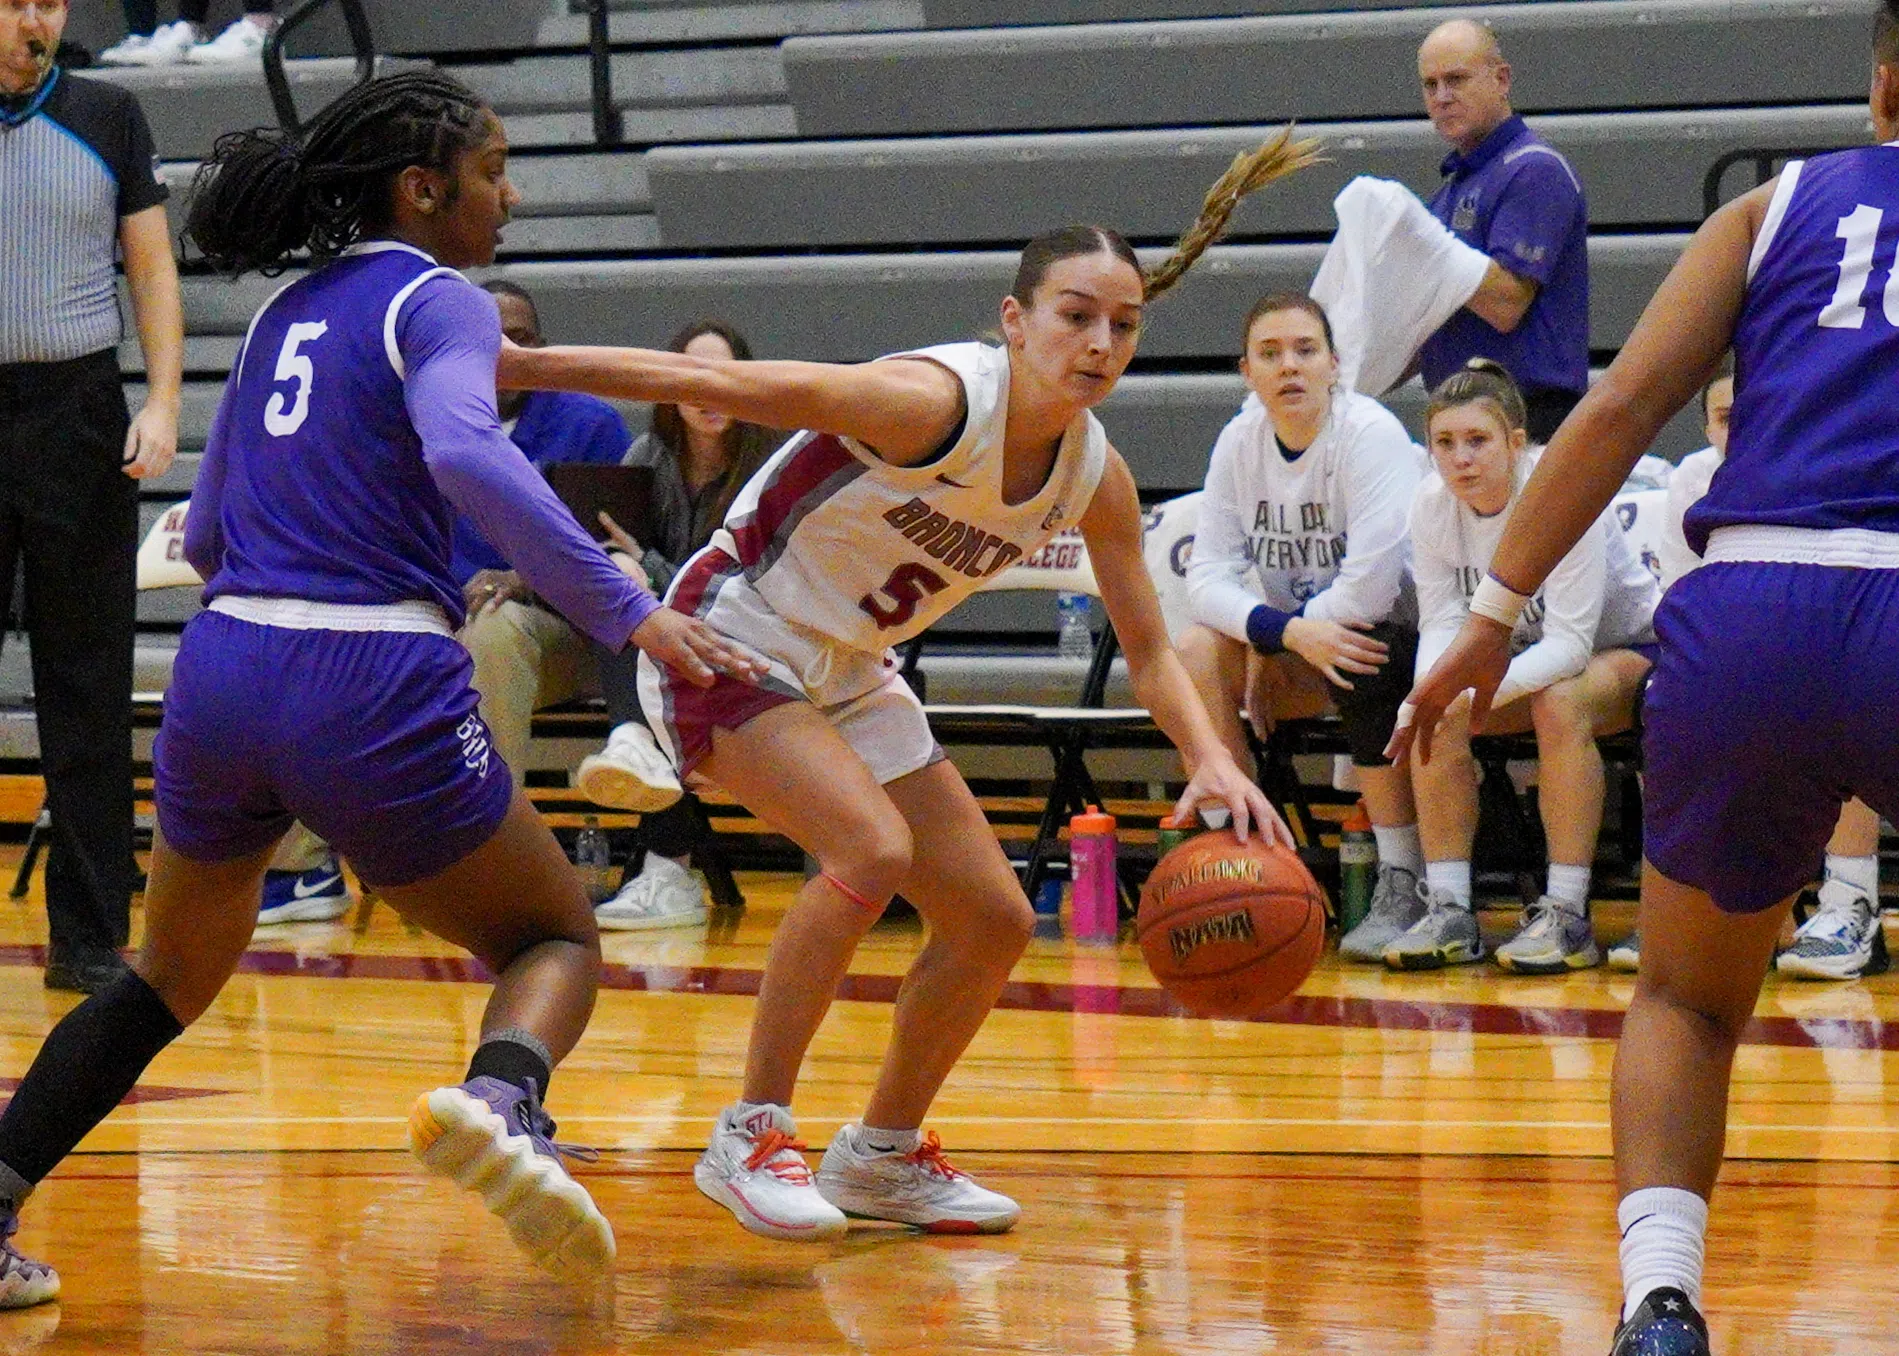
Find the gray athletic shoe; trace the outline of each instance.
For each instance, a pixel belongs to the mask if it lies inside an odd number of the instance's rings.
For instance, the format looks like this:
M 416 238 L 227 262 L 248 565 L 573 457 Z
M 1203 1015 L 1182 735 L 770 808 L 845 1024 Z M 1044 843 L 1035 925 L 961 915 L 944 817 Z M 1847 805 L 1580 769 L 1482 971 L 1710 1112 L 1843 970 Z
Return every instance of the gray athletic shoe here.
M 1500 967 L 1513 973 L 1536 975 L 1558 974 L 1599 966 L 1603 958 L 1588 915 L 1566 908 L 1560 901 L 1545 895 L 1526 909 L 1519 932 L 1495 950 L 1495 960 Z
M 1627 937 L 1611 946 L 1607 953 L 1607 963 L 1611 970 L 1633 974 L 1639 970 L 1640 952 L 1640 941 L 1638 932 L 1631 931 Z
M 1421 884 L 1418 892 L 1425 909 L 1423 916 L 1385 948 L 1382 958 L 1389 968 L 1407 970 L 1435 969 L 1481 961 L 1486 954 L 1479 926 L 1472 909 L 1458 902 L 1453 896 L 1435 894 L 1427 884 Z
M 1849 980 L 1884 973 L 1891 967 L 1877 906 L 1865 896 L 1856 896 L 1841 904 L 1823 903 L 1795 933 L 1793 944 L 1777 956 L 1776 968 L 1780 973 L 1808 979 Z
M 1424 905 L 1419 896 L 1419 883 L 1415 874 L 1403 868 L 1381 865 L 1378 871 L 1373 897 L 1365 918 L 1341 938 L 1339 948 L 1340 957 L 1371 963 L 1381 962 L 1386 947 L 1424 915 Z

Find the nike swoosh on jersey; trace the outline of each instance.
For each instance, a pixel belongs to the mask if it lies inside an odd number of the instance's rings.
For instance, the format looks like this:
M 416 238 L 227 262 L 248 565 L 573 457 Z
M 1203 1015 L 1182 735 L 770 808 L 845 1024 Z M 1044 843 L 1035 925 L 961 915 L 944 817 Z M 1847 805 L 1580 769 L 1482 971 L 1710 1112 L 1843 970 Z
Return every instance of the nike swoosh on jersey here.
M 970 488 L 970 486 L 961 482 L 957 482 L 942 474 L 938 474 L 935 478 L 938 482 L 954 488 L 965 489 Z

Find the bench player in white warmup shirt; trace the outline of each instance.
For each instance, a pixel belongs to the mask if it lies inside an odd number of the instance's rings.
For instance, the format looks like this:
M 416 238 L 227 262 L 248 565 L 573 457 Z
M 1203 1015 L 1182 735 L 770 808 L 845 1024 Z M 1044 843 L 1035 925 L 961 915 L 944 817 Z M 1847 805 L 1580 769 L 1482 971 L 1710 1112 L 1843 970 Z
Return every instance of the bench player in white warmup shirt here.
M 1246 318 L 1240 367 L 1253 393 L 1220 434 L 1210 460 L 1187 582 L 1196 623 L 1180 636 L 1181 653 L 1222 738 L 1238 760 L 1249 756 L 1239 713 L 1243 703 L 1262 734 L 1278 720 L 1310 717 L 1338 709 L 1378 842 L 1380 871 L 1367 917 L 1340 941 L 1341 955 L 1371 961 L 1419 916 L 1417 882 L 1423 866 L 1408 768 L 1385 759 L 1384 750 L 1410 682 L 1416 646 L 1416 598 L 1410 581 L 1406 517 L 1424 466 L 1421 454 L 1399 421 L 1376 400 L 1339 386 L 1339 362 L 1328 317 L 1319 303 L 1299 292 L 1262 297 Z
M 1526 912 L 1521 930 L 1495 952 L 1498 965 L 1517 973 L 1546 974 L 1596 966 L 1603 960 L 1589 918 L 1588 896 L 1606 781 L 1596 737 L 1628 728 L 1653 655 L 1653 615 L 1660 593 L 1653 577 L 1632 552 L 1611 510 L 1566 554 L 1516 624 L 1508 670 L 1478 734 L 1535 731 L 1539 755 L 1539 803 L 1550 854 L 1545 894 Z M 1411 512 L 1411 531 L 1421 613 L 1418 672 L 1426 672 L 1468 619 L 1471 594 L 1485 575 L 1511 508 L 1534 467 L 1521 393 L 1501 366 L 1477 358 L 1438 387 L 1428 407 L 1428 444 L 1437 468 L 1420 489 Z M 1446 712 L 1430 762 L 1413 764 L 1426 860 L 1425 916 L 1384 952 L 1392 968 L 1421 969 L 1479 961 L 1485 949 L 1473 910 L 1470 860 L 1477 822 L 1477 776 L 1471 753 L 1468 699 Z
M 1070 227 L 1030 242 L 1000 313 L 1005 347 L 957 343 L 859 365 L 720 361 L 636 350 L 548 349 L 517 353 L 504 381 L 698 405 L 769 426 L 803 428 L 748 484 L 716 537 L 685 566 L 668 593 L 672 608 L 718 618 L 771 666 L 761 685 L 723 684 L 696 696 L 658 673 L 643 673 L 645 707 L 687 776 L 715 783 L 814 856 L 820 868 L 788 911 L 772 943 L 754 1017 L 742 1099 L 722 1112 L 694 1175 L 700 1188 L 756 1233 L 787 1239 L 833 1238 L 846 1228 L 846 1212 L 954 1233 L 1009 1229 L 1019 1207 L 952 1168 L 920 1124 L 943 1081 L 986 1017 L 1032 930 L 1032 914 L 1014 873 L 964 781 L 934 743 L 920 705 L 898 675 L 890 646 L 921 631 L 1008 563 L 1029 555 L 1067 525 L 1081 528 L 1140 700 L 1180 748 L 1192 776 L 1181 803 L 1224 802 L 1239 826 L 1291 841 L 1283 823 L 1222 745 L 1171 647 L 1145 565 L 1134 479 L 1089 410 L 1107 396 L 1134 353 L 1145 303 L 1167 288 L 1217 232 L 1238 198 L 1228 185 L 1167 264 L 1145 277 L 1125 240 L 1099 227 Z M 896 1001 L 891 1044 L 862 1122 L 839 1130 L 814 1177 L 802 1157 L 789 1104 L 804 1055 L 860 940 L 898 890 L 923 914 L 929 936 Z M 1283 139 L 1234 170 L 1261 184 L 1304 163 L 1305 150 Z
M 1796 931 L 1792 944 L 1775 959 L 1779 972 L 1808 979 L 1849 980 L 1887 972 L 1891 964 L 1879 918 L 1879 816 L 1856 796 L 1843 806 L 1826 852 L 1817 908 Z M 1729 417 L 1734 399 L 1731 357 L 1702 393 L 1704 423 L 1710 446 L 1685 458 L 1671 480 L 1660 548 L 1664 590 L 1700 565 L 1702 558 L 1687 545 L 1683 521 L 1688 510 L 1708 492 L 1714 475 L 1725 460 Z M 1610 965 L 1633 970 L 1639 963 L 1639 941 L 1634 935 L 1610 951 Z

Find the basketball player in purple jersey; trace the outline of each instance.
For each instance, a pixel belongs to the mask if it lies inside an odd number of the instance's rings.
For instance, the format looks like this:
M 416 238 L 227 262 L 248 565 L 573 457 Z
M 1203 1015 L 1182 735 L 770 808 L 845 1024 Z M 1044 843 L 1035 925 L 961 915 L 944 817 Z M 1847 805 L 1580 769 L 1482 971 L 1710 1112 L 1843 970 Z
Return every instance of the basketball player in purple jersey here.
M 1669 591 L 1655 618 L 1662 651 L 1647 699 L 1646 857 L 1639 922 L 1643 961 L 1614 1066 L 1613 1118 L 1625 1300 L 1612 1356 L 1706 1356 L 1710 1348 L 1699 1302 L 1708 1202 L 1721 1162 L 1731 1061 L 1795 894 L 1814 873 L 1842 803 L 1855 793 L 1887 817 L 1899 816 L 1899 401 L 1899 25 L 1899 0 L 1882 0 L 1875 22 L 1871 117 L 1880 145 L 1789 163 L 1777 180 L 1719 210 L 1698 232 L 1611 368 L 1557 433 L 1512 518 L 1458 640 L 1413 692 L 1415 723 L 1393 740 L 1427 749 L 1445 707 L 1469 688 L 1481 713 L 1507 667 L 1509 630 L 1521 605 L 1602 510 L 1662 424 L 1693 397 L 1731 342 L 1737 366 L 1728 458 L 1686 520 L 1687 540 L 1708 562 Z
M 614 567 L 500 430 L 493 383 L 501 332 L 495 302 L 453 270 L 488 264 L 515 201 L 500 122 L 466 88 L 437 74 L 406 74 L 359 85 L 316 118 L 301 144 L 262 131 L 222 137 L 199 185 L 188 233 L 224 272 L 276 271 L 306 247 L 320 266 L 273 296 L 253 319 L 214 423 L 192 502 L 186 555 L 207 581 L 206 610 L 185 629 L 154 757 L 160 842 L 154 851 L 142 951 L 133 970 L 57 1024 L 0 1120 L 0 1238 L 12 1233 L 25 1196 L 126 1094 L 149 1062 L 211 1004 L 247 946 L 272 848 L 295 817 L 332 842 L 403 916 L 474 953 L 497 976 L 466 1082 L 421 1097 L 411 1116 L 412 1145 L 426 1165 L 482 1192 L 533 1261 L 558 1274 L 589 1274 L 611 1263 L 614 1236 L 585 1191 L 562 1168 L 541 1103 L 552 1069 L 580 1038 L 594 1003 L 600 952 L 589 900 L 557 844 L 493 751 L 470 685 L 471 660 L 453 637 L 464 607 L 449 568 L 452 510 L 465 512 L 554 606 L 605 646 L 635 644 L 698 683 L 753 670 L 712 631 L 667 608 Z M 6 1247 L 0 1253 L 0 1308 L 38 1303 L 59 1293 L 56 1273 Z

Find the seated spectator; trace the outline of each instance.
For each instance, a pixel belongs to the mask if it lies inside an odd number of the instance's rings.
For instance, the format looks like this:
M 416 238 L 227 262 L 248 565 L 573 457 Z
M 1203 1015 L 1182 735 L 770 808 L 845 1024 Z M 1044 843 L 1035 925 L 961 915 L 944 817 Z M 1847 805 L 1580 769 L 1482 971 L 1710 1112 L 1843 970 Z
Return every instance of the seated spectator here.
M 264 45 L 277 24 L 273 0 L 245 0 L 245 13 L 213 38 L 206 39 L 209 0 L 180 0 L 178 20 L 159 26 L 156 0 L 123 0 L 128 36 L 99 54 L 100 64 L 127 66 L 154 66 L 184 63 L 212 65 L 261 64 Z
M 1849 980 L 1885 972 L 1891 964 L 1879 918 L 1879 816 L 1857 797 L 1843 806 L 1827 849 L 1817 908 L 1798 929 L 1791 945 L 1776 958 L 1779 972 L 1807 979 Z M 1686 542 L 1682 521 L 1688 509 L 1704 495 L 1726 455 L 1729 414 L 1733 403 L 1733 377 L 1730 359 L 1703 391 L 1704 426 L 1711 446 L 1684 459 L 1670 483 L 1661 549 L 1665 589 L 1702 563 Z M 1634 970 L 1639 963 L 1639 939 L 1633 936 L 1610 952 L 1610 964 Z
M 1187 581 L 1196 623 L 1180 635 L 1178 648 L 1223 741 L 1243 765 L 1250 755 L 1239 715 L 1243 704 L 1261 736 L 1278 720 L 1339 712 L 1378 842 L 1380 864 L 1371 912 L 1341 943 L 1342 954 L 1372 960 L 1419 915 L 1416 885 L 1423 864 L 1408 769 L 1391 765 L 1383 753 L 1410 682 L 1416 643 L 1416 606 L 1409 579 L 1405 516 L 1422 471 L 1420 454 L 1398 420 L 1373 398 L 1337 387 L 1338 355 L 1325 310 L 1304 293 L 1262 298 L 1247 317 L 1240 369 L 1253 394 L 1222 432 L 1211 456 Z
M 637 833 L 645 855 L 641 871 L 595 911 L 600 928 L 624 930 L 692 926 L 707 919 L 705 878 L 688 867 L 691 852 L 712 833 L 699 798 L 687 793 L 669 807 L 653 812 L 645 802 L 654 767 L 670 768 L 646 726 L 636 692 L 637 656 L 600 652 L 601 683 L 614 727 L 605 750 L 584 760 L 577 775 L 581 790 L 597 803 L 645 810 Z M 684 561 L 703 546 L 722 522 L 737 492 L 765 460 L 775 439 L 771 432 L 708 409 L 662 404 L 654 407 L 650 429 L 627 452 L 624 464 L 654 469 L 654 539 L 641 545 L 640 560 L 654 590 L 663 593 Z M 741 333 L 717 321 L 702 321 L 675 334 L 670 350 L 703 357 L 750 360 L 751 348 Z
M 1668 488 L 1676 469 L 1675 465 L 1659 454 L 1649 453 L 1643 455 L 1631 469 L 1623 484 L 1622 493 L 1627 494 Z
M 1602 963 L 1589 914 L 1590 877 L 1603 808 L 1606 776 L 1595 738 L 1627 728 L 1652 661 L 1658 586 L 1628 546 L 1611 508 L 1562 561 L 1524 612 L 1513 635 L 1514 656 L 1481 726 L 1471 726 L 1468 693 L 1450 708 L 1438 729 L 1428 764 L 1414 760 L 1413 774 L 1426 862 L 1423 918 L 1386 948 L 1385 961 L 1395 969 L 1428 969 L 1479 961 L 1486 951 L 1474 913 L 1470 859 L 1477 826 L 1477 769 L 1470 750 L 1471 735 L 1535 732 L 1539 759 L 1539 804 L 1550 853 L 1546 891 L 1495 955 L 1499 966 L 1518 973 L 1554 974 Z M 1533 468 L 1522 396 L 1503 368 L 1480 358 L 1436 388 L 1427 410 L 1429 447 L 1437 469 L 1418 491 L 1409 520 L 1421 616 L 1416 672 L 1426 673 L 1468 619 L 1470 594 L 1485 576 L 1511 507 Z
M 523 782 L 532 712 L 595 689 L 596 669 L 593 643 L 536 597 L 521 578 L 468 520 L 459 516 L 454 526 L 452 572 L 462 580 L 468 615 L 459 635 L 474 660 L 474 684 L 494 747 L 512 771 L 517 786 Z M 503 391 L 497 395 L 503 430 L 536 467 L 559 462 L 618 464 L 631 438 L 618 412 L 598 398 L 567 393 Z M 512 283 L 494 280 L 484 287 L 496 296 L 505 337 L 523 348 L 544 344 L 537 311 L 527 292 Z
M 595 688 L 593 643 L 542 603 L 470 522 L 457 515 L 452 538 L 452 570 L 462 584 L 468 615 L 459 634 L 474 662 L 473 682 L 494 748 L 508 766 L 517 786 L 522 785 L 533 712 Z M 559 462 L 619 463 L 631 437 L 615 409 L 594 397 L 566 393 L 500 391 L 496 402 L 503 429 L 535 466 Z M 265 879 L 259 924 L 336 918 L 351 903 L 336 856 L 320 839 L 299 829 L 287 836 Z M 504 333 L 511 342 L 529 347 L 543 344 L 538 314 L 528 293 L 510 282 L 495 281 L 484 285 L 496 297 Z

